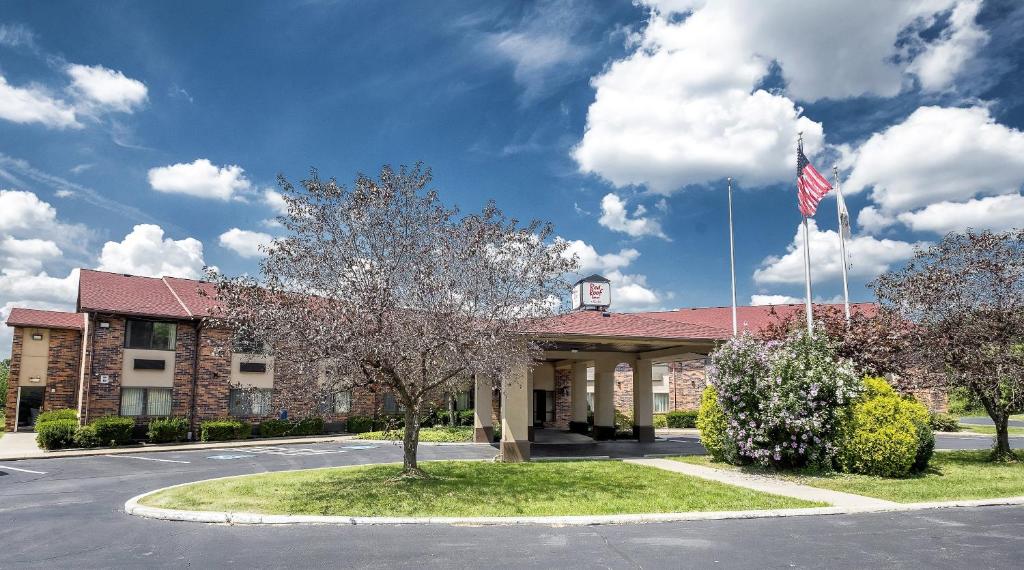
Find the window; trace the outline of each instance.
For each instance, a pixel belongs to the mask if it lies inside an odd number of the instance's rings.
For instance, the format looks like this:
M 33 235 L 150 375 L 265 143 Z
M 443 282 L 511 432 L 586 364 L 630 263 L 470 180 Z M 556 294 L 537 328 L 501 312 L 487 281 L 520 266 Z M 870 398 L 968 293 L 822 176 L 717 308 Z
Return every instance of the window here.
M 168 388 L 146 388 L 124 387 L 121 393 L 121 405 L 120 416 L 170 416 L 172 407 L 172 390 Z
M 233 352 L 238 353 L 247 353 L 258 354 L 264 352 L 264 343 L 260 340 L 250 335 L 237 335 L 234 339 L 233 348 Z
M 235 416 L 266 416 L 272 413 L 271 405 L 272 395 L 272 389 L 230 389 L 228 410 L 230 415 Z
M 545 391 L 545 399 L 544 422 L 555 422 L 555 391 Z
M 125 348 L 140 349 L 167 350 L 174 350 L 176 326 L 174 323 L 137 320 L 128 320 L 126 325 Z
M 654 393 L 654 398 L 653 409 L 654 413 L 664 413 L 669 411 L 669 394 L 665 393 Z
M 401 406 L 393 394 L 385 394 L 383 397 L 382 409 L 384 413 L 392 414 L 402 412 L 403 412 L 405 407 Z
M 336 414 L 345 414 L 350 412 L 351 408 L 351 391 L 343 391 L 335 394 L 333 398 L 333 412 Z
M 473 391 L 470 390 L 459 392 L 456 396 L 456 409 L 460 411 L 472 409 L 474 407 L 473 396 Z
M 594 409 L 594 394 L 591 392 L 587 392 L 587 405 L 588 413 L 593 413 Z

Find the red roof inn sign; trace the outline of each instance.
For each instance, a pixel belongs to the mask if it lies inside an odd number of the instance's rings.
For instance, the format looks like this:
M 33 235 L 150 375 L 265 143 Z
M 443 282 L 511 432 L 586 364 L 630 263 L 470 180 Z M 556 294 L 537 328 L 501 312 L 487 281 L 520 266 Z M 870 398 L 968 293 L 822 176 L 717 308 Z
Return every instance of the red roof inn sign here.
M 574 285 L 573 292 L 573 310 L 605 310 L 610 306 L 611 300 L 611 289 L 609 280 L 599 275 L 595 274 L 580 280 Z

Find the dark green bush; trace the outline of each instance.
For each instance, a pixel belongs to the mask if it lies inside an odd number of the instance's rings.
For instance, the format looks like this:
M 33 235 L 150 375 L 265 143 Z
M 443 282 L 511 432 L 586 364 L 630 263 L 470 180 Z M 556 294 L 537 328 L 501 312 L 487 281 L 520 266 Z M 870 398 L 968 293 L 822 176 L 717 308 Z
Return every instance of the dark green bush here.
M 915 400 L 906 398 L 895 392 L 883 378 L 864 378 L 865 391 L 854 403 L 839 443 L 840 447 L 840 459 L 843 469 L 850 472 L 887 477 L 902 477 L 926 468 L 934 447 L 934 437 L 929 423 L 930 415 L 927 409 Z
M 696 410 L 680 410 L 666 413 L 665 416 L 668 429 L 669 428 L 695 428 L 699 412 Z
M 108 445 L 113 446 L 126 444 L 132 441 L 132 435 L 135 425 L 135 421 L 132 417 L 110 416 L 105 416 L 95 420 L 89 424 L 96 429 L 96 435 L 100 442 L 100 445 Z
M 347 419 L 346 426 L 346 431 L 350 433 L 363 433 L 373 431 L 374 426 L 374 422 L 372 418 L 364 416 L 351 416 Z
M 739 458 L 738 448 L 731 438 L 727 436 L 727 420 L 718 402 L 717 394 L 713 386 L 708 385 L 703 391 L 696 426 L 700 431 L 701 443 L 714 460 L 719 461 L 734 462 Z
M 48 450 L 53 450 L 74 446 L 74 437 L 79 427 L 77 419 L 55 419 L 36 424 L 36 440 L 39 447 Z
M 247 439 L 251 436 L 252 428 L 251 424 L 246 422 L 234 419 L 223 419 L 219 420 L 211 420 L 205 421 L 200 424 L 200 439 L 203 441 L 224 441 L 242 439 Z
M 78 416 L 76 410 L 72 409 L 58 409 L 56 410 L 52 410 L 40 413 L 36 420 L 36 424 L 38 424 L 58 420 L 77 420 Z
M 930 424 L 933 430 L 945 432 L 956 432 L 960 430 L 959 422 L 957 418 L 949 414 L 941 413 L 932 413 L 930 417 Z
M 146 436 L 151 443 L 164 443 L 185 441 L 189 428 L 189 423 L 187 418 L 179 417 L 173 418 L 160 418 L 152 419 L 149 423 Z
M 978 397 L 970 390 L 964 387 L 952 387 L 948 393 L 948 409 L 950 414 L 957 416 L 979 415 L 986 416 L 987 414 L 983 405 Z
M 309 435 L 321 435 L 324 431 L 324 420 L 319 417 L 308 417 L 296 423 L 293 427 L 290 435 L 304 436 Z
M 277 437 L 289 434 L 293 427 L 292 422 L 286 420 L 272 419 L 268 419 L 261 422 L 258 427 L 258 434 L 262 437 Z
M 102 443 L 97 434 L 95 426 L 91 425 L 85 425 L 78 428 L 74 436 L 74 443 L 76 447 L 85 448 L 98 447 Z
M 470 409 L 471 410 L 463 410 L 458 412 L 458 426 L 474 426 L 474 410 Z

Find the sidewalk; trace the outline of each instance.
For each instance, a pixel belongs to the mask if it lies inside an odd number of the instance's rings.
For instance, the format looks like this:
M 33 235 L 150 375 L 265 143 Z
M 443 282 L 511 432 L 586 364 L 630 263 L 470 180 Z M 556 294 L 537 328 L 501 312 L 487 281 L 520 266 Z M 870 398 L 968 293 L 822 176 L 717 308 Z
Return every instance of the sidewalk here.
M 320 436 L 311 436 L 287 438 L 264 438 L 234 441 L 136 445 L 113 448 L 100 448 L 69 450 L 43 451 L 35 444 L 35 433 L 9 433 L 4 434 L 0 441 L 0 461 L 12 461 L 28 459 L 42 459 L 66 457 L 79 457 L 121 454 L 185 451 L 218 448 L 230 448 L 310 443 L 327 443 L 349 441 L 356 439 L 354 435 Z
M 817 488 L 769 477 L 755 475 L 734 471 L 713 468 L 664 459 L 629 459 L 624 462 L 648 466 L 767 493 L 818 502 L 823 502 L 836 507 L 851 508 L 885 508 L 897 505 L 893 502 L 859 495 Z

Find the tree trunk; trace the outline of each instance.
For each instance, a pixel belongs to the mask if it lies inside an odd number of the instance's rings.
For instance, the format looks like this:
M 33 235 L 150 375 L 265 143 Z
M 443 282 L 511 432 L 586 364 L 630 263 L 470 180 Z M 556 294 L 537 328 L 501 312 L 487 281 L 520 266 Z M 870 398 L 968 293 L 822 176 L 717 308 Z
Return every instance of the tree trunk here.
M 449 425 L 454 427 L 458 425 L 456 400 L 454 396 L 448 396 L 448 405 Z
M 998 461 L 1002 461 L 1015 460 L 1016 458 L 1009 444 L 1008 429 L 1008 425 L 1009 413 L 1001 413 L 996 417 L 992 417 L 996 428 L 996 438 L 995 447 L 993 451 L 993 460 Z
M 418 406 L 406 406 L 404 414 L 403 459 L 403 466 L 402 475 L 406 476 L 421 477 L 425 475 L 418 467 L 417 456 L 420 427 L 420 415 Z

